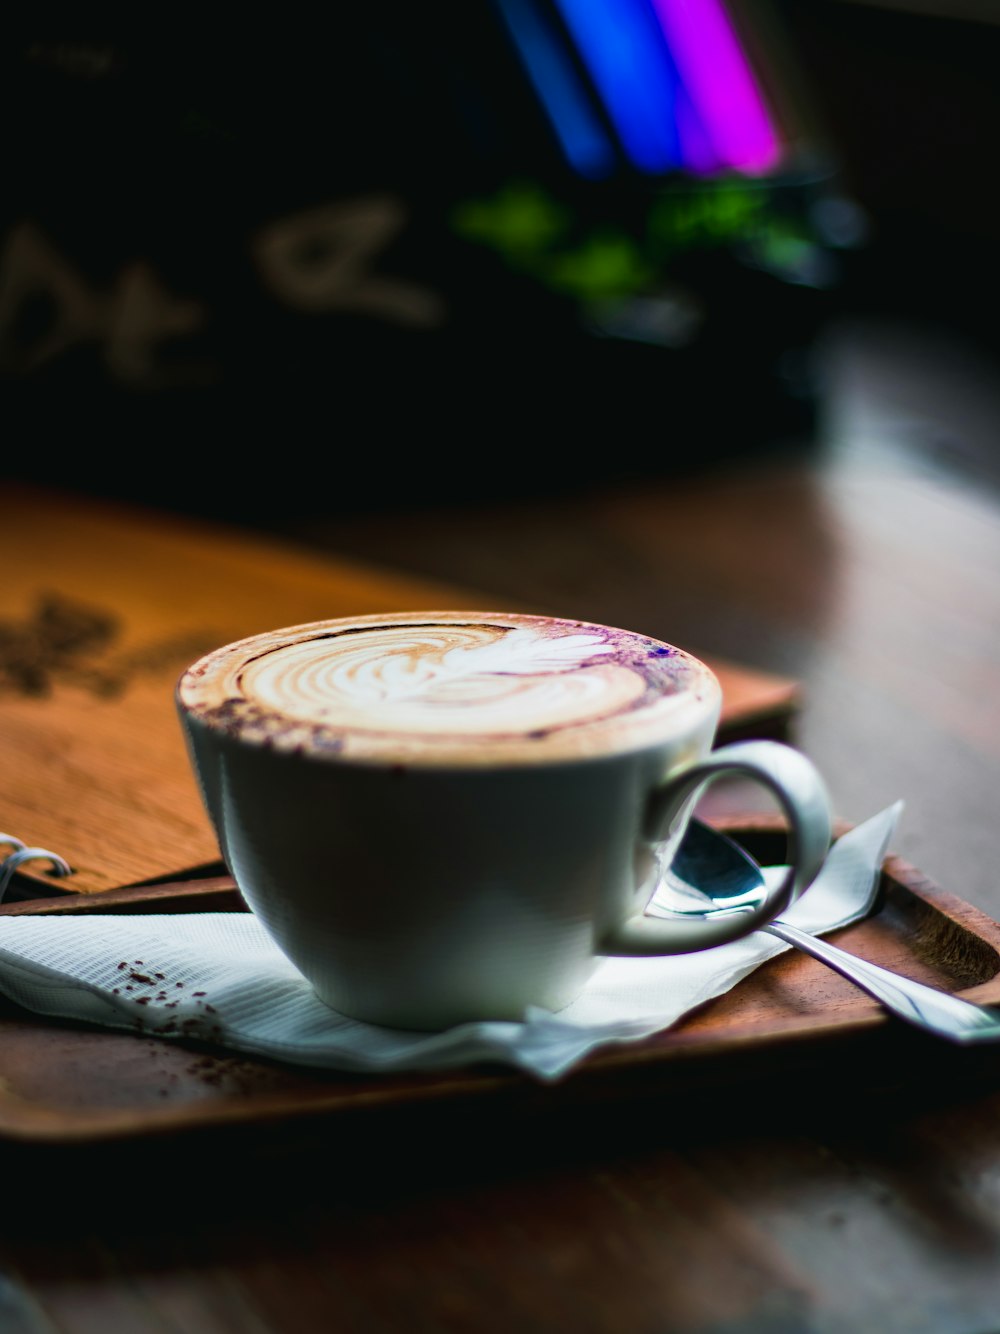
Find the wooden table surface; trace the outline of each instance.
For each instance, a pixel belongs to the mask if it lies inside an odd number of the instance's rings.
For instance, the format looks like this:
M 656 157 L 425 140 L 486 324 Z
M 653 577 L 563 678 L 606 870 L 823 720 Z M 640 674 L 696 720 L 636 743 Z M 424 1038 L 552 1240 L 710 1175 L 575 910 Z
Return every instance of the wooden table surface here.
M 909 1077 L 890 1084 L 739 1076 L 693 1099 L 646 1096 L 579 1106 L 555 1096 L 529 1112 L 436 1105 L 389 1118 L 362 1110 L 309 1123 L 265 1125 L 142 1143 L 69 1146 L 0 1145 L 5 1210 L 0 1243 L 0 1330 L 14 1334 L 310 1334 L 314 1331 L 570 1331 L 890 1334 L 894 1331 L 978 1334 L 1000 1329 L 1000 1049 L 943 1077 L 920 1070 L 927 1047 L 915 1042 Z M 805 703 L 794 738 L 825 771 L 838 815 L 855 822 L 901 797 L 907 803 L 893 848 L 951 892 L 1000 919 L 1000 492 L 991 451 L 1000 417 L 989 376 L 957 356 L 944 366 L 931 341 L 865 329 L 845 331 L 829 344 L 830 397 L 819 440 L 694 476 L 653 478 L 551 499 L 405 513 L 285 516 L 273 525 L 295 540 L 558 612 L 618 624 L 801 679 Z M 718 810 L 745 808 L 752 794 L 734 787 L 712 797 Z

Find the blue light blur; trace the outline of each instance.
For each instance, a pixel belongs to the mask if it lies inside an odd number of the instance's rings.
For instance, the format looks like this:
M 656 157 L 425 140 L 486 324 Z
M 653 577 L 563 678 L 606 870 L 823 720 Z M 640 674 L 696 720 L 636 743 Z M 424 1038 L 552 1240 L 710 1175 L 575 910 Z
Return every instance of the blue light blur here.
M 676 125 L 677 74 L 662 31 L 646 0 L 556 0 L 557 6 L 598 89 L 626 153 L 634 166 L 645 173 L 667 172 L 683 165 Z
M 614 148 L 588 100 L 588 96 L 558 35 L 545 20 L 532 0 L 497 0 L 498 6 L 521 56 L 524 66 L 543 105 L 570 164 L 582 176 L 592 179 L 604 178 L 614 169 L 616 156 Z

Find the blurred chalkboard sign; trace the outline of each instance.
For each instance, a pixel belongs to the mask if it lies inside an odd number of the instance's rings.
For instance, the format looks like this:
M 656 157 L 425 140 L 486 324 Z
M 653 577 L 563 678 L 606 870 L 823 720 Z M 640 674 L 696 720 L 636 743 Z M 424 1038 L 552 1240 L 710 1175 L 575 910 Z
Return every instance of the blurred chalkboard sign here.
M 20 20 L 2 53 L 6 188 L 0 201 L 0 373 L 8 423 L 8 470 L 48 478 L 54 466 L 64 483 L 207 510 L 248 512 L 294 500 L 311 508 L 355 508 L 405 499 L 571 487 L 607 475 L 692 465 L 808 429 L 812 405 L 807 361 L 810 339 L 836 275 L 834 249 L 817 225 L 816 199 L 829 189 L 829 162 L 788 137 L 781 169 L 751 179 L 729 172 L 636 171 L 625 155 L 599 179 L 583 177 L 567 159 L 510 29 L 510 4 L 470 3 L 450 6 L 338 6 L 322 30 L 252 19 L 101 25 Z M 587 75 L 558 5 L 517 3 L 558 35 L 581 78 Z M 766 31 L 746 19 L 737 30 L 749 59 L 767 56 Z M 774 107 L 782 98 L 763 77 Z

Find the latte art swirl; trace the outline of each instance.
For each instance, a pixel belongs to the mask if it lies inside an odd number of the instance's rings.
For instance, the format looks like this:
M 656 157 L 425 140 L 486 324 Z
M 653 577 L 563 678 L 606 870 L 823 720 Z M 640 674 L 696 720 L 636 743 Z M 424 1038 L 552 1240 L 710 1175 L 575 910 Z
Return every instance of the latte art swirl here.
M 505 630 L 482 625 L 425 629 L 401 626 L 308 641 L 277 650 L 248 665 L 239 678 L 245 698 L 291 718 L 335 727 L 391 732 L 471 735 L 534 730 L 588 721 L 628 707 L 643 693 L 647 684 L 636 671 L 604 660 L 614 649 L 594 635 L 579 634 L 552 641 L 534 630 Z
M 646 637 L 606 627 L 542 617 L 450 612 L 317 623 L 278 631 L 222 648 L 188 670 L 179 686 L 179 699 L 208 725 L 282 749 L 343 753 L 346 757 L 499 762 L 507 758 L 550 759 L 633 747 L 667 725 L 676 732 L 679 713 L 718 709 L 718 686 L 708 669 L 681 651 Z

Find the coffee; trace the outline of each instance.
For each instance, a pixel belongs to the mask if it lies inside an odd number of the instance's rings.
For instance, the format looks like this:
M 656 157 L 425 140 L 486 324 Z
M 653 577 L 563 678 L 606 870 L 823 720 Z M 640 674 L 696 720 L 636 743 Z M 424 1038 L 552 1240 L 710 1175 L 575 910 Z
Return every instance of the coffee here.
M 639 633 L 569 619 L 504 613 L 447 611 L 332 620 L 268 632 L 219 649 L 187 672 L 180 685 L 180 700 L 201 722 L 230 736 L 284 750 L 372 761 L 489 765 L 542 762 L 610 755 L 677 738 L 719 712 L 720 690 L 713 673 L 688 653 Z
M 556 1011 L 578 994 L 606 954 L 679 954 L 739 938 L 782 912 L 821 866 L 830 838 L 830 810 L 822 780 L 805 757 L 778 742 L 757 741 L 711 751 L 722 697 L 715 675 L 689 653 L 643 634 L 571 619 L 496 612 L 434 610 L 323 621 L 271 630 L 219 648 L 192 664 L 177 683 L 177 708 L 195 773 L 223 855 L 249 908 L 322 1000 L 344 1015 L 394 1027 L 431 1029 L 482 1019 L 517 1020 L 533 1005 Z M 753 911 L 667 921 L 644 913 L 705 785 L 728 773 L 753 778 L 770 789 L 789 817 L 789 870 Z

